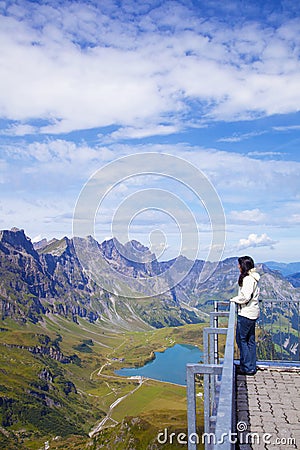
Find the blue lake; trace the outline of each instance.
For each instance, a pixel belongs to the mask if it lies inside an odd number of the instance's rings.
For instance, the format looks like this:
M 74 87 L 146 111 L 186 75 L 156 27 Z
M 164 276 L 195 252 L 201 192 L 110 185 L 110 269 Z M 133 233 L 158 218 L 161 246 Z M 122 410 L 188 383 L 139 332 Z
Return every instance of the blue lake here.
M 186 385 L 186 363 L 196 363 L 201 362 L 203 353 L 198 349 L 200 348 L 190 345 L 180 344 L 176 344 L 172 347 L 167 349 L 163 352 L 155 352 L 155 359 L 147 363 L 143 367 L 135 368 L 123 368 L 114 372 L 119 375 L 126 376 L 142 376 L 156 380 L 174 383 L 182 385 Z

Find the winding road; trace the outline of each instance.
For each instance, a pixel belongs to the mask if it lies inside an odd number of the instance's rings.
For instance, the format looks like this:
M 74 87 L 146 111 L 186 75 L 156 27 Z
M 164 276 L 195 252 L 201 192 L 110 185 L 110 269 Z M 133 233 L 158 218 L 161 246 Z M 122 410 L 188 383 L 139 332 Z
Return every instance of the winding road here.
M 88 437 L 92 437 L 102 429 L 108 420 L 111 420 L 117 423 L 114 419 L 110 418 L 113 410 L 119 403 L 130 395 L 131 395 L 138 390 L 146 379 L 142 377 L 138 377 L 139 381 L 139 385 L 125 395 L 115 400 L 110 406 L 107 414 L 90 432 Z

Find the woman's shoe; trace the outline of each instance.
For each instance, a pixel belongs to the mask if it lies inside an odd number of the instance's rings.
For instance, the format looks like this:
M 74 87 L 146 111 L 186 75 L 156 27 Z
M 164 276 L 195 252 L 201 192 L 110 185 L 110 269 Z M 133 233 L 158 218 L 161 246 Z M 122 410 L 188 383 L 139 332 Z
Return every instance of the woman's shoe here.
M 242 370 L 238 367 L 237 370 L 237 374 L 239 375 L 243 375 L 254 376 L 256 374 L 256 370 L 254 371 L 246 372 Z

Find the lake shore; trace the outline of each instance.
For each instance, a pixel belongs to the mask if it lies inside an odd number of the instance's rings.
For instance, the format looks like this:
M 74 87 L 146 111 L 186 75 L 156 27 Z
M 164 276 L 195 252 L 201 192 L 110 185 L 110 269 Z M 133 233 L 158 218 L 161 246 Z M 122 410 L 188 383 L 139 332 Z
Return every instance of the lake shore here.
M 172 383 L 176 385 L 185 386 L 186 384 L 186 363 L 196 363 L 201 361 L 203 353 L 196 346 L 181 344 L 176 344 L 162 352 L 154 352 L 154 358 L 148 358 L 146 363 L 142 366 L 136 367 L 124 367 L 113 372 L 119 376 L 131 378 L 139 376 L 152 379 L 161 382 L 165 382 Z

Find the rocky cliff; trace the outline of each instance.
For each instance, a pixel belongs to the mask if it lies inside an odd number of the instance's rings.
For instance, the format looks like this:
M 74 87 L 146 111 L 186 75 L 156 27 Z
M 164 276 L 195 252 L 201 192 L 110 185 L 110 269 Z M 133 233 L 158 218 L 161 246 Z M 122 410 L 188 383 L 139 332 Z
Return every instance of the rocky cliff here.
M 129 246 L 123 247 L 120 254 L 120 244 L 113 239 L 105 242 L 100 245 L 91 237 L 84 239 L 70 239 L 52 240 L 49 244 L 44 241 L 42 246 L 38 243 L 34 246 L 23 230 L 14 229 L 1 231 L 0 238 L 0 311 L 2 319 L 9 317 L 15 320 L 24 322 L 28 320 L 35 322 L 42 319 L 45 314 L 57 314 L 69 317 L 76 321 L 78 316 L 86 318 L 91 321 L 99 319 L 108 320 L 120 327 L 138 329 L 146 329 L 151 325 L 155 326 L 176 325 L 200 321 L 200 316 L 180 306 L 171 292 L 165 292 L 164 295 L 141 303 L 136 298 L 132 302 L 130 294 L 134 287 L 135 279 L 139 277 L 151 277 L 158 265 L 156 260 L 150 263 L 142 261 L 147 248 L 141 258 L 141 246 L 139 250 L 140 260 L 129 261 Z M 90 249 L 88 256 L 92 264 L 101 265 L 101 262 L 114 268 L 118 279 L 118 274 L 129 275 L 134 285 L 127 287 L 126 296 L 113 295 L 112 288 L 108 291 L 90 275 L 86 269 L 82 267 L 75 250 L 74 242 L 79 243 Z M 111 278 L 107 277 L 107 283 L 111 283 Z M 134 243 L 135 247 L 136 252 L 139 244 Z M 155 303 L 155 313 L 152 307 Z

